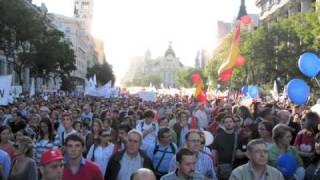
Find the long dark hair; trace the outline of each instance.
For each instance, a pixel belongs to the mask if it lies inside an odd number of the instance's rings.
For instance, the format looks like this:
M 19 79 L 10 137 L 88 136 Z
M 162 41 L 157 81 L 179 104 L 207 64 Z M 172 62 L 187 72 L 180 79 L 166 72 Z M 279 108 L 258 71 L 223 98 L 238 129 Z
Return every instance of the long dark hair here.
M 47 125 L 48 129 L 48 134 L 49 142 L 53 142 L 55 139 L 55 133 L 54 133 L 52 125 L 50 119 L 46 118 L 42 118 L 40 122 L 39 138 L 39 140 L 42 140 L 43 139 L 45 134 L 44 133 L 41 128 L 41 123 L 43 123 Z
M 5 130 L 9 130 L 10 134 L 11 132 L 11 128 L 8 126 L 1 126 L 0 129 L 0 134 Z M 1 137 L 0 139 L 0 144 L 1 142 Z

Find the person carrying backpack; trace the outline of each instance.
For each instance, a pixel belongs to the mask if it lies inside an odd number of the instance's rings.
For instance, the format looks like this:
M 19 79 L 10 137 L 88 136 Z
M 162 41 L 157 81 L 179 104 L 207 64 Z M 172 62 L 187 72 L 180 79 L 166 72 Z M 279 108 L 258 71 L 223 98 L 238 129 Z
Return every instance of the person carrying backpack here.
M 176 144 L 172 143 L 171 137 L 172 139 L 170 128 L 166 127 L 161 127 L 158 132 L 157 137 L 158 141 L 148 146 L 146 151 L 148 156 L 151 160 L 152 161 L 155 172 L 157 179 L 160 179 L 163 175 L 167 174 L 169 170 L 169 166 L 168 166 L 172 159 L 175 155 L 177 151 L 177 147 Z

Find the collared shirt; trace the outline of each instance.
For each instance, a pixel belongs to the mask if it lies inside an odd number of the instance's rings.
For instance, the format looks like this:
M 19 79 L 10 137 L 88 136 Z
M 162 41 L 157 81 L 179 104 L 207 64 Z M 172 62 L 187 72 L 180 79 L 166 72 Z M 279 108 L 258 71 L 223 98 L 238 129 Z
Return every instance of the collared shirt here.
M 162 177 L 160 180 L 203 180 L 205 179 L 204 176 L 197 172 L 195 172 L 193 176 L 188 178 L 183 177 L 179 176 L 178 175 L 177 171 L 179 171 L 177 170 L 175 171 L 174 171 Z
M 69 160 L 68 156 L 65 156 L 65 167 L 63 173 L 63 180 L 79 180 L 77 179 L 86 180 L 103 180 L 103 177 L 101 172 L 98 166 L 94 163 L 81 157 L 80 163 L 78 168 L 77 171 L 78 172 L 73 173 L 68 164 Z
M 200 174 L 213 180 L 217 180 L 217 179 L 212 159 L 207 155 L 201 152 L 199 153 L 198 153 L 197 157 L 195 170 L 200 173 Z M 171 161 L 169 168 L 169 172 L 172 172 L 176 170 L 176 157 L 175 155 Z
M 118 175 L 117 180 L 126 180 L 130 179 L 131 174 L 137 170 L 143 167 L 143 159 L 140 155 L 139 152 L 136 157 L 132 158 L 129 157 L 127 153 L 128 152 L 125 152 L 120 162 L 121 164 L 121 168 Z
M 156 145 L 155 143 L 149 145 L 146 151 L 147 154 L 150 159 L 151 160 L 152 160 L 153 166 L 156 170 L 157 166 L 159 166 L 157 170 L 159 172 L 163 173 L 167 173 L 169 169 L 168 165 L 171 161 L 177 151 L 177 148 L 175 144 L 173 143 L 172 145 L 168 144 L 166 147 L 162 146 L 158 141 Z M 162 157 L 163 155 L 163 159 Z M 160 161 L 161 159 L 161 163 Z M 173 148 L 175 149 L 172 149 Z
M 255 173 L 250 164 L 251 163 L 248 163 L 241 166 L 240 166 L 233 170 L 229 180 L 284 180 L 284 178 L 280 171 L 268 165 L 266 165 L 266 168 L 262 176 L 260 177 L 256 177 Z

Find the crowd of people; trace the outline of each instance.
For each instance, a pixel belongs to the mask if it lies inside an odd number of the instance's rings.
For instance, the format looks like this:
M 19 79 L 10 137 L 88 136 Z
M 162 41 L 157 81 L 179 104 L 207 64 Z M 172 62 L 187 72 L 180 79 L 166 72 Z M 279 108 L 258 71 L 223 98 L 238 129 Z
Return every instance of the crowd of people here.
M 217 98 L 201 103 L 192 97 L 163 95 L 159 96 L 156 102 L 143 101 L 138 96 L 128 95 L 116 98 L 105 99 L 83 96 L 57 96 L 53 95 L 45 100 L 41 97 L 27 98 L 20 98 L 16 103 L 0 107 L 0 173 L 1 179 L 16 180 L 74 180 L 128 180 L 132 179 L 157 180 L 189 179 L 234 180 L 273 180 L 277 179 L 315 180 L 320 179 L 320 119 L 318 114 L 311 111 L 309 106 L 299 106 L 284 102 L 277 102 L 255 101 L 246 106 L 227 97 Z M 277 162 L 280 156 L 286 153 L 294 157 L 297 166 L 291 175 L 285 174 Z

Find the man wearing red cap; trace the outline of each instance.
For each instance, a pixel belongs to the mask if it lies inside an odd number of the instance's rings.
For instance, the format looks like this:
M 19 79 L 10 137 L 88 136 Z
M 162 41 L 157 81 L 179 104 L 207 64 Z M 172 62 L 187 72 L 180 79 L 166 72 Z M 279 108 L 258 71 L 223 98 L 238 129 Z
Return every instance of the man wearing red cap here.
M 42 154 L 40 161 L 41 165 L 40 170 L 42 176 L 42 180 L 61 180 L 62 178 L 64 166 L 64 161 L 63 163 L 64 158 L 62 155 L 61 151 L 58 149 L 49 149 Z

